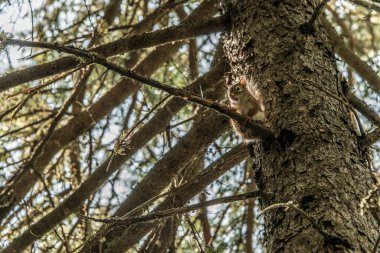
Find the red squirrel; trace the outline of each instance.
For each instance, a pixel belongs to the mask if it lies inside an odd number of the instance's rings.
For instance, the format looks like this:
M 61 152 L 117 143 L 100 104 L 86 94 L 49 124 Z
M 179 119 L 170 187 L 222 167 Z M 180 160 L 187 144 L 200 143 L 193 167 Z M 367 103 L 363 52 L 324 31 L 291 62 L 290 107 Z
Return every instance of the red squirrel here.
M 249 83 L 245 78 L 241 78 L 239 82 L 229 86 L 227 91 L 228 97 L 230 103 L 230 107 L 237 112 L 244 116 L 248 119 L 252 120 L 265 121 L 265 116 L 262 104 L 261 103 L 259 95 L 255 91 L 253 85 Z M 254 139 L 250 133 L 250 130 L 243 127 L 233 120 L 231 120 L 231 124 L 235 131 L 246 143 L 251 141 Z

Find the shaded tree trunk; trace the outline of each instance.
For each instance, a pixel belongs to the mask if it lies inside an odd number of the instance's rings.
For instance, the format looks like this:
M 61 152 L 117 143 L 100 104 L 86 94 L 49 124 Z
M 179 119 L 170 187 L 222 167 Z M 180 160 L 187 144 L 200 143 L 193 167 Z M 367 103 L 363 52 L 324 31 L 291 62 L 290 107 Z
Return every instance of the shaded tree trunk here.
M 225 39 L 225 50 L 235 81 L 244 76 L 248 77 L 262 95 L 268 125 L 279 135 L 279 139 L 255 148 L 255 157 L 259 162 L 254 166 L 258 188 L 272 195 L 262 202 L 264 208 L 273 204 L 291 201 L 304 211 L 323 228 L 326 233 L 315 228 L 307 217 L 292 209 L 274 208 L 265 213 L 265 244 L 269 252 L 371 252 L 375 243 L 377 222 L 374 216 L 369 215 L 365 216 L 360 215 L 360 202 L 366 195 L 374 181 L 367 164 L 365 150 L 360 144 L 359 138 L 350 119 L 349 110 L 341 100 L 345 100 L 343 81 L 337 68 L 331 44 L 318 18 L 310 33 L 304 32 L 303 25 L 309 21 L 319 1 L 312 0 L 306 1 L 285 0 L 279 1 L 259 0 L 255 1 L 245 0 L 238 1 L 226 0 L 224 7 L 230 22 Z

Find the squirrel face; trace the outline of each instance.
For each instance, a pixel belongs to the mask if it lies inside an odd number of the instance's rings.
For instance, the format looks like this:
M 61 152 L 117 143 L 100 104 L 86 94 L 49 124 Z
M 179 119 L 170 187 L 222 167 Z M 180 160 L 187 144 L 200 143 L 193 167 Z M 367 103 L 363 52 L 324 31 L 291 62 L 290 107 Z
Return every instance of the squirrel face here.
M 246 79 L 240 79 L 239 83 L 234 84 L 229 87 L 227 92 L 231 107 L 236 111 L 248 118 L 253 119 L 256 114 L 263 111 L 259 101 L 257 95 L 255 96 L 252 91 L 253 87 L 249 87 L 250 83 L 247 83 Z
M 250 95 L 248 91 L 245 86 L 246 86 L 246 83 L 244 82 L 240 82 L 236 84 L 229 87 L 228 92 L 228 96 L 230 103 L 232 107 L 238 106 L 240 99 L 246 96 L 250 96 Z
M 254 92 L 254 88 L 252 84 L 247 83 L 246 79 L 240 79 L 239 82 L 229 86 L 227 93 L 231 108 L 242 115 L 249 119 L 264 121 L 265 119 L 265 115 L 261 104 L 259 99 L 261 99 L 259 95 Z M 235 121 L 231 120 L 231 123 L 236 133 L 243 138 L 243 140 L 248 142 L 253 139 L 249 130 L 241 126 Z

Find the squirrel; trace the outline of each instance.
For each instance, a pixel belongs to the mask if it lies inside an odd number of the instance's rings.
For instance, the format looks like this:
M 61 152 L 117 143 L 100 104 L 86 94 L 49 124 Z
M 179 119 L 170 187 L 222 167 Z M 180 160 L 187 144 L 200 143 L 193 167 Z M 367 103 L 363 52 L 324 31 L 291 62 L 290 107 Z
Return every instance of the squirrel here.
M 238 83 L 233 84 L 229 86 L 227 91 L 228 97 L 230 104 L 231 109 L 232 109 L 244 116 L 248 119 L 252 120 L 263 121 L 265 120 L 265 115 L 262 103 L 260 100 L 260 96 L 255 91 L 253 85 L 246 80 L 245 78 L 241 78 Z M 250 143 L 248 142 L 254 141 L 254 137 L 251 135 L 250 130 L 245 128 L 232 119 L 231 124 L 235 132 L 243 139 L 245 143 Z

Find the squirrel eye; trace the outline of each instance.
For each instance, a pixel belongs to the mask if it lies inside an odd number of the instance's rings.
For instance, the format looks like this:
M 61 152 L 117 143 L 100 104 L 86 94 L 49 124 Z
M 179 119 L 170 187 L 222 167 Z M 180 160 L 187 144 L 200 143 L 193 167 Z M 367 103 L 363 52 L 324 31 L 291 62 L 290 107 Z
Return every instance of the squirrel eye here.
M 240 86 L 235 86 L 235 91 L 240 92 L 242 90 Z

